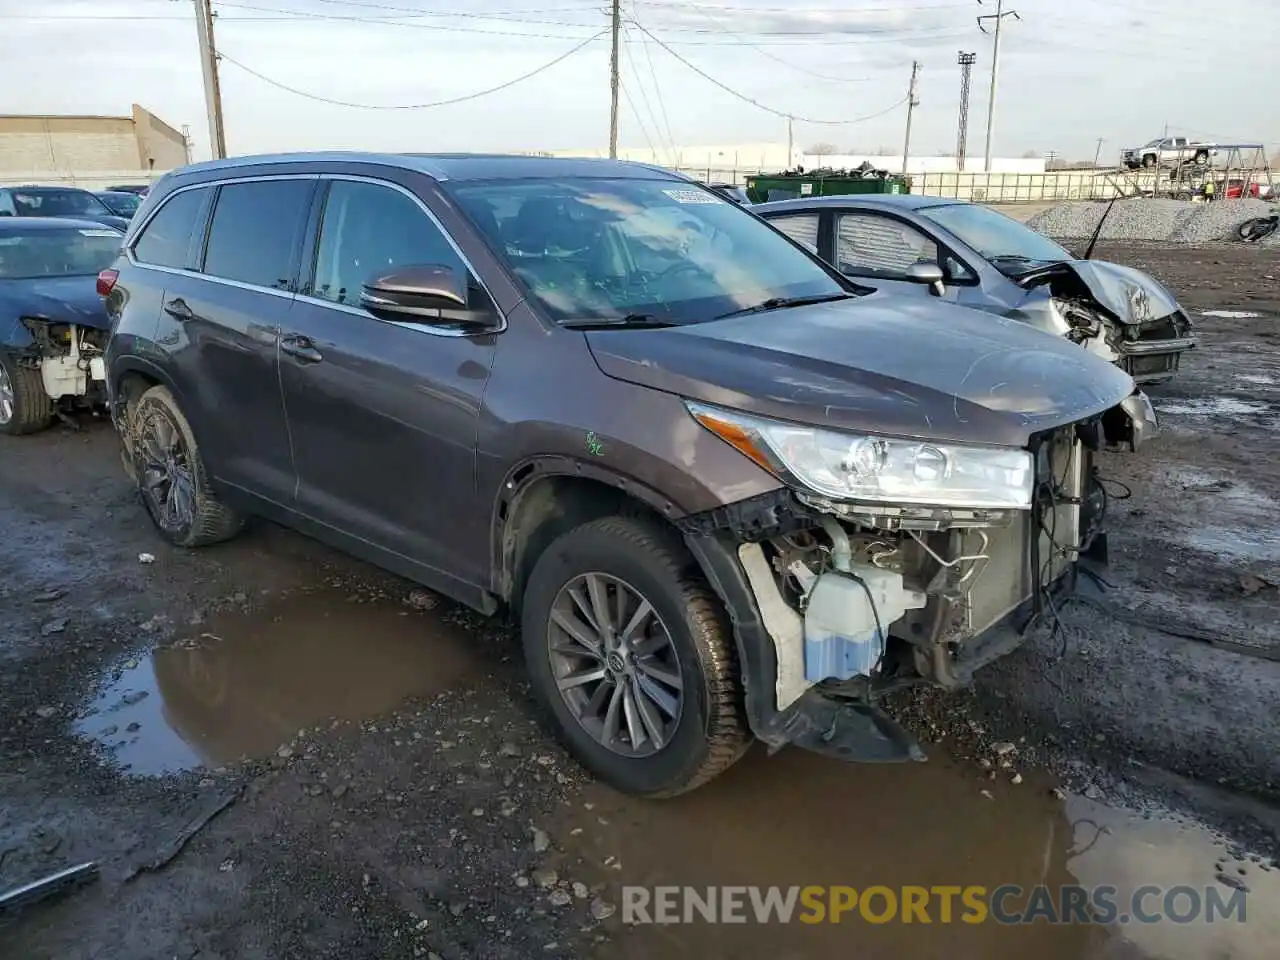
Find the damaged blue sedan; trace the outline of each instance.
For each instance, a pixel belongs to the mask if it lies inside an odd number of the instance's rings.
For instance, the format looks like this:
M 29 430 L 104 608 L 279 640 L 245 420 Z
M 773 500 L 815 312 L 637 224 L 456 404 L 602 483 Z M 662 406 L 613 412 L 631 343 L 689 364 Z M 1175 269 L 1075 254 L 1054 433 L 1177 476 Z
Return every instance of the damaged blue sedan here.
M 100 275 L 118 256 L 122 233 L 97 222 L 47 218 L 4 218 L 0 220 L 0 434 L 24 434 L 43 429 L 64 411 L 101 404 L 106 399 L 103 354 L 110 323 L 100 291 Z

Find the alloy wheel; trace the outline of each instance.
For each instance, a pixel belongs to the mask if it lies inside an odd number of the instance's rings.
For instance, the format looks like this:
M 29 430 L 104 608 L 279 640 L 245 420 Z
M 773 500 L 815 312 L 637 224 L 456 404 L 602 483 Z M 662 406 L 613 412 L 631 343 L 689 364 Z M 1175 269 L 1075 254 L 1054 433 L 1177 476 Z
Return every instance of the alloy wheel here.
M 554 679 L 562 699 L 584 730 L 607 749 L 627 757 L 650 757 L 672 741 L 682 714 L 684 699 L 679 659 L 670 633 L 651 603 L 634 586 L 615 576 L 594 572 L 576 576 L 562 587 L 553 602 L 547 632 L 547 646 Z
M 7 424 L 12 420 L 15 412 L 15 391 L 13 383 L 6 368 L 0 363 L 0 425 Z
M 151 409 L 144 418 L 139 428 L 140 481 L 143 494 L 147 499 L 160 526 L 167 531 L 178 531 L 191 524 L 195 516 L 195 481 L 189 453 L 181 432 L 167 414 L 160 410 Z

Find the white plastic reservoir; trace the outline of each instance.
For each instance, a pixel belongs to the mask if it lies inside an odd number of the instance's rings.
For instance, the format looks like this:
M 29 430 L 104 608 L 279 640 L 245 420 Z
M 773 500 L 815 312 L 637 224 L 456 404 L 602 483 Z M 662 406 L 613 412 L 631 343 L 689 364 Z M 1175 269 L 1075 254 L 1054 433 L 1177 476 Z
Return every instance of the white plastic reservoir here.
M 854 564 L 850 573 L 830 570 L 819 577 L 810 593 L 804 619 L 805 653 L 805 676 L 810 682 L 868 676 L 883 656 L 885 639 L 877 629 L 877 619 L 885 631 L 908 610 L 922 608 L 927 600 L 925 594 L 905 588 L 901 573 L 872 566 Z

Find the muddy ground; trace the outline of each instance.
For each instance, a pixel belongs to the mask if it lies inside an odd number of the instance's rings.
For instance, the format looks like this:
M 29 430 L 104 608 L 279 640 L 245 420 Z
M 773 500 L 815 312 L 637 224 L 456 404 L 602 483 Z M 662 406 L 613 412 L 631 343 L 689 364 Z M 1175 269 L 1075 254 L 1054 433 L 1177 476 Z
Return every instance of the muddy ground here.
M 1088 958 L 1272 956 L 1280 933 L 1280 876 L 1271 860 L 1280 845 L 1280 759 L 1275 705 L 1280 681 L 1280 307 L 1275 249 L 1102 246 L 1096 255 L 1143 266 L 1169 283 L 1197 316 L 1202 342 L 1175 384 L 1153 391 L 1165 435 L 1139 454 L 1103 457 L 1114 498 L 1108 583 L 1060 611 L 1061 630 L 993 667 L 971 693 L 909 696 L 899 708 L 930 749 L 930 763 L 888 767 L 846 766 L 795 750 L 752 754 L 709 787 L 663 804 L 628 801 L 589 781 L 547 736 L 528 698 L 511 632 L 288 531 L 259 523 L 229 545 L 188 553 L 159 542 L 121 474 L 109 424 L 90 422 L 0 444 L 0 889 L 91 859 L 102 865 L 97 883 L 0 922 L 0 957 L 9 958 L 808 957 L 837 955 Z M 1035 884 L 1207 884 L 1250 891 L 1247 923 L 1134 926 L 869 925 L 624 926 L 618 913 L 622 884 Z

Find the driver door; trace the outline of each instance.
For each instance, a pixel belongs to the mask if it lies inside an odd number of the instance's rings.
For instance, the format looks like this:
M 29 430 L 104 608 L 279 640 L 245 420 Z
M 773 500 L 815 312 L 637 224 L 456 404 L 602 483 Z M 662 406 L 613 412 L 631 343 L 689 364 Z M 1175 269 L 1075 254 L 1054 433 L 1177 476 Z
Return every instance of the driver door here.
M 498 337 L 494 334 L 462 335 L 457 329 L 378 319 L 359 306 L 363 283 L 405 265 L 448 265 L 470 280 L 471 297 L 488 297 L 450 238 L 422 202 L 405 189 L 389 183 L 335 177 L 322 180 L 324 196 L 315 222 L 312 262 L 280 340 L 280 375 L 298 480 L 296 503 L 300 512 L 326 526 L 464 582 L 480 582 L 486 572 L 473 568 L 480 551 L 460 549 L 476 533 L 467 526 L 488 511 L 478 508 L 475 475 L 479 415 Z

